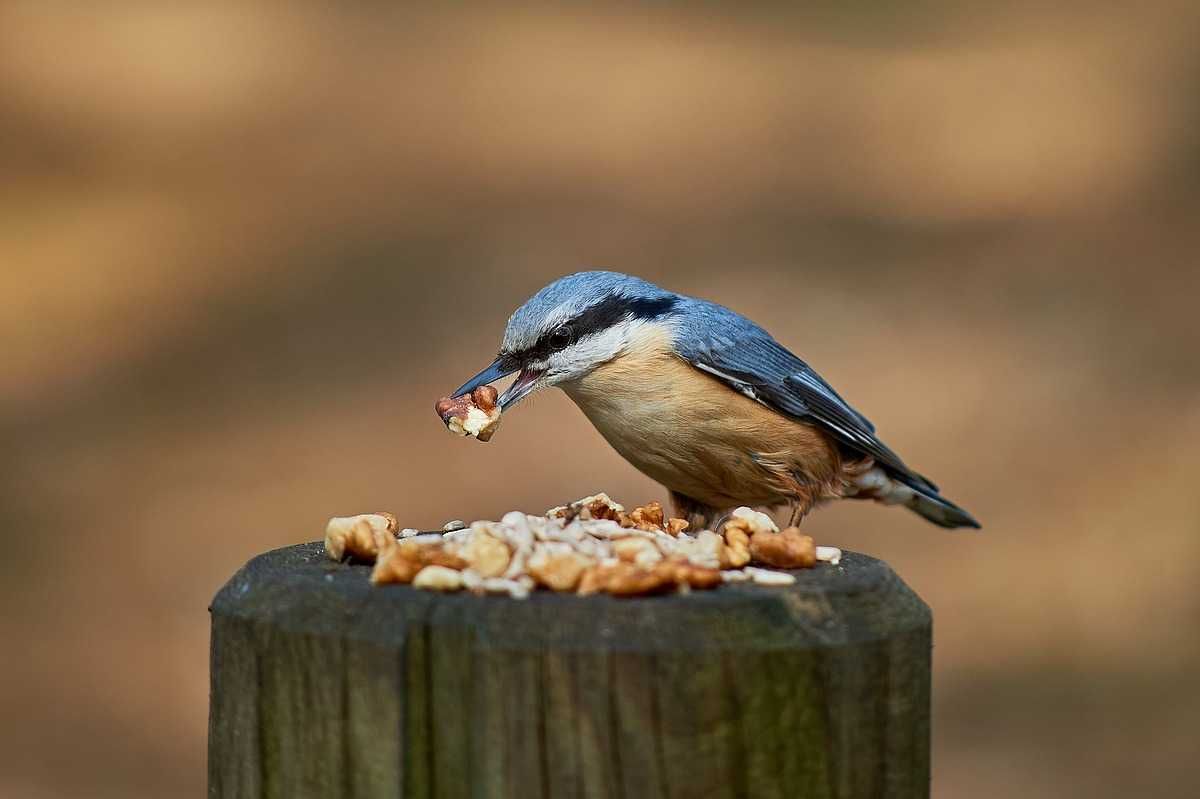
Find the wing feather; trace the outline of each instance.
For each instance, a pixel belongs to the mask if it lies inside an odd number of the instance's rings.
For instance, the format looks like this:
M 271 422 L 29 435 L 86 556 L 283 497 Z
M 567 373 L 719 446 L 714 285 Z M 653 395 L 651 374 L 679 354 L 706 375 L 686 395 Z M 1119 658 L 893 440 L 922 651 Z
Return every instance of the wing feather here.
M 876 436 L 874 425 L 845 401 L 815 370 L 773 339 L 766 331 L 729 309 L 699 301 L 684 335 L 676 336 L 676 350 L 690 364 L 720 380 L 733 389 L 779 412 L 800 420 L 820 425 L 850 450 L 872 456 L 878 464 L 918 487 L 937 492 L 937 487 L 932 482 L 911 470 L 902 459 Z

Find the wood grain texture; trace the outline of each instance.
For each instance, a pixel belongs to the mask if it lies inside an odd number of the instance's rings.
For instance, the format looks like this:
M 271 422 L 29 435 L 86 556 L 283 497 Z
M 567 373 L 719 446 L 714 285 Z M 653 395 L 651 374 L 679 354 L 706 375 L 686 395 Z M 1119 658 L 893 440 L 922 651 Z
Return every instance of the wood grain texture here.
M 269 552 L 251 561 L 219 592 L 212 605 L 209 796 L 224 799 L 270 797 L 488 797 L 654 799 L 709 797 L 928 797 L 931 619 L 928 607 L 881 561 L 849 552 L 840 566 L 797 572 L 798 584 L 784 589 L 739 585 L 683 596 L 625 599 L 536 594 L 529 600 L 424 593 L 404 586 L 370 587 L 367 567 L 331 563 L 316 542 Z

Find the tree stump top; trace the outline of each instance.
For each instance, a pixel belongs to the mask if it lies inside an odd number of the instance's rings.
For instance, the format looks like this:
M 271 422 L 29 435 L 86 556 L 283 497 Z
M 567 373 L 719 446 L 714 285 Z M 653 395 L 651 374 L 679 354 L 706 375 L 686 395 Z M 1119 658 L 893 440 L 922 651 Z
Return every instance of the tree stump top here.
M 639 598 L 534 593 L 529 599 L 424 592 L 405 586 L 372 586 L 366 566 L 329 562 L 319 542 L 278 549 L 255 558 L 236 574 L 214 599 L 208 786 L 211 799 L 304 799 L 308 797 L 460 799 L 696 799 L 783 799 L 794 795 L 827 799 L 927 799 L 929 790 L 930 610 L 882 561 L 848 552 L 840 565 L 797 571 L 795 585 L 776 587 L 729 583 L 713 591 Z
M 716 590 L 633 598 L 616 598 L 605 595 L 579 596 L 538 590 L 525 600 L 465 593 L 441 594 L 398 585 L 374 586 L 368 582 L 370 566 L 329 561 L 319 541 L 270 551 L 250 560 L 213 599 L 212 611 L 294 632 L 352 638 L 387 646 L 403 645 L 409 625 L 469 625 L 478 647 L 524 651 L 610 650 L 616 652 L 695 652 L 745 649 L 760 650 L 840 646 L 883 639 L 931 624 L 930 608 L 881 560 L 847 551 L 838 566 L 820 563 L 814 569 L 796 570 L 794 586 L 761 586 L 747 583 L 725 584 Z

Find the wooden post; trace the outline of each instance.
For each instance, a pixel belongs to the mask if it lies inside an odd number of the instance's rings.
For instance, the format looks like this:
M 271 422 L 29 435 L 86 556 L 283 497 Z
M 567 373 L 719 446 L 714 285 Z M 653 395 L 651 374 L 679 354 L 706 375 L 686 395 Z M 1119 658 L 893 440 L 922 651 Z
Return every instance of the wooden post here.
M 224 799 L 326 797 L 621 797 L 625 799 L 719 797 L 928 797 L 929 790 L 931 615 L 928 607 L 881 561 L 848 552 L 840 566 L 797 572 L 798 584 L 783 589 L 729 584 L 713 592 L 635 599 L 536 593 L 529 600 L 425 593 L 403 586 L 371 587 L 367 567 L 331 563 L 316 543 L 272 551 L 249 562 L 214 598 L 212 614 L 209 796 Z

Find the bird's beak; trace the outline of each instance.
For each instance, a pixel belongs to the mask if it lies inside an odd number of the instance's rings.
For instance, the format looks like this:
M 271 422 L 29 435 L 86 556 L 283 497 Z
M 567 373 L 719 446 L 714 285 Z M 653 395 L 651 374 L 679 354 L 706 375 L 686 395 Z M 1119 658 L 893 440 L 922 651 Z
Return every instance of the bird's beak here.
M 506 411 L 510 407 L 516 404 L 533 390 L 544 372 L 527 369 L 521 369 L 520 375 L 498 399 L 498 404 L 502 411 Z
M 479 387 L 496 381 L 510 374 L 514 373 L 517 369 L 509 365 L 501 358 L 497 358 L 494 362 L 469 380 L 450 396 L 459 397 L 473 391 Z
M 521 367 L 519 376 L 497 400 L 501 412 L 514 405 L 530 393 L 545 372 Z M 498 357 L 494 362 L 460 387 L 452 396 L 457 397 L 470 393 L 480 386 L 494 382 L 518 371 L 519 367 L 512 366 L 510 362 Z

